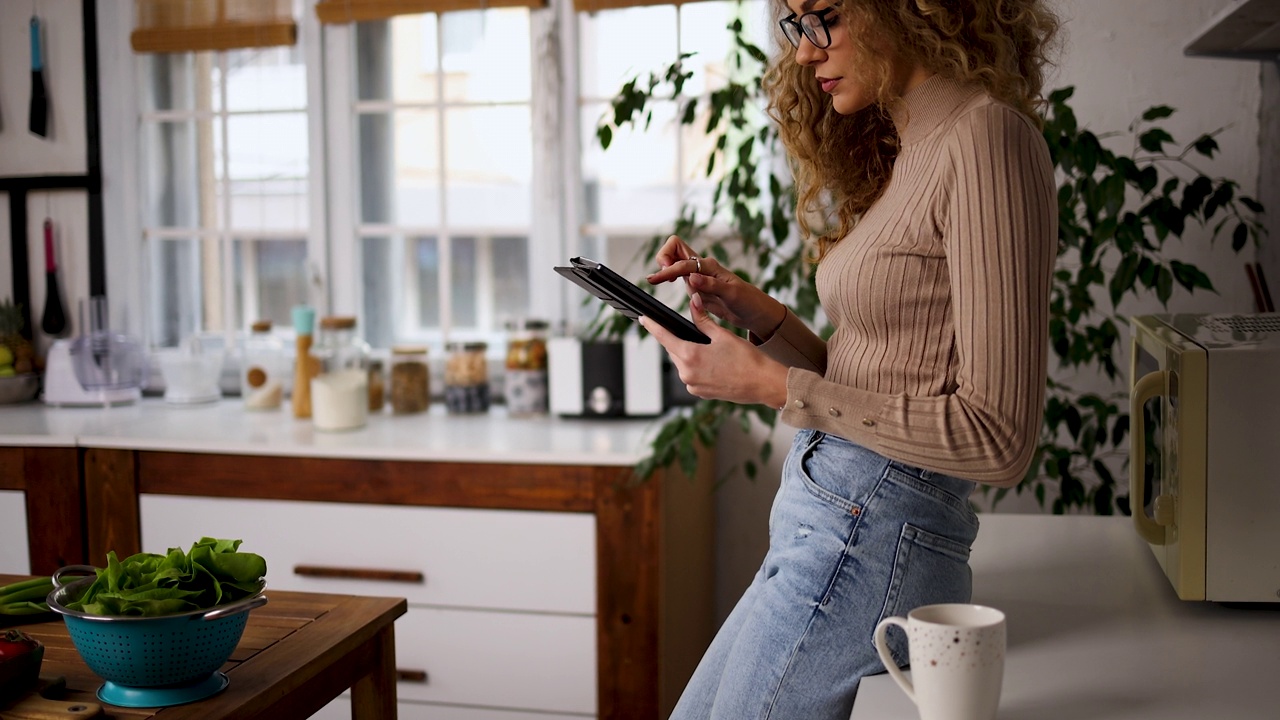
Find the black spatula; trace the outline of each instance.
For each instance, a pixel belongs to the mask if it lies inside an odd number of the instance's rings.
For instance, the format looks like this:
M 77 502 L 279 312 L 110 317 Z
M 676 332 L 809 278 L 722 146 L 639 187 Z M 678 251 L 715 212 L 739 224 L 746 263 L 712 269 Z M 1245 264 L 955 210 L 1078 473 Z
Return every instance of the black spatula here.
M 29 112 L 29 131 L 42 137 L 47 137 L 48 99 L 44 82 L 39 19 L 33 15 L 30 21 L 31 63 L 31 94 Z

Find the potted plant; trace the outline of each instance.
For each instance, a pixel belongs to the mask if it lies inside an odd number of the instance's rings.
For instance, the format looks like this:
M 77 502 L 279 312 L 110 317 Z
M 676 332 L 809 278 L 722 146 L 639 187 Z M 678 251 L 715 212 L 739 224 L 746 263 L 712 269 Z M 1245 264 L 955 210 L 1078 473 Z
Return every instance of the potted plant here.
M 1059 256 L 1051 287 L 1050 334 L 1053 354 L 1061 371 L 1092 371 L 1114 384 L 1117 379 L 1121 319 L 1116 311 L 1125 299 L 1153 296 L 1165 305 L 1179 286 L 1189 292 L 1215 289 L 1209 277 L 1196 266 L 1168 257 L 1165 243 L 1196 224 L 1210 228 L 1210 243 L 1227 234 L 1236 253 L 1264 232 L 1255 215 L 1264 211 L 1260 204 L 1239 192 L 1239 182 L 1205 175 L 1194 163 L 1217 152 L 1217 129 L 1181 146 L 1159 123 L 1176 112 L 1164 104 L 1149 108 L 1122 133 L 1098 134 L 1079 126 L 1069 103 L 1073 87 L 1052 91 L 1043 115 L 1043 132 L 1059 177 Z M 704 173 L 715 181 L 710 216 L 700 218 L 688 207 L 674 220 L 670 232 L 691 240 L 746 280 L 785 300 L 804 320 L 814 323 L 819 308 L 811 267 L 793 230 L 794 200 L 789 178 L 781 168 L 778 137 L 763 112 L 764 101 L 760 82 L 768 59 L 746 36 L 740 20 L 727 26 L 732 36 L 728 82 L 703 98 L 683 97 L 687 55 L 656 72 L 629 80 L 611 103 L 612 113 L 598 123 L 596 139 L 607 150 L 618 127 L 646 128 L 652 118 L 650 102 L 671 98 L 682 104 L 678 117 L 683 125 L 701 125 L 715 144 Z M 1125 487 L 1117 488 L 1115 473 L 1122 466 L 1129 421 L 1125 391 L 1106 394 L 1077 390 L 1050 374 L 1040 442 L 1027 478 L 1013 491 L 1032 492 L 1040 505 L 1058 513 L 1084 509 L 1101 514 L 1129 511 Z M 713 445 L 725 422 L 774 428 L 778 413 L 769 407 L 703 400 L 666 418 L 651 443 L 650 454 L 635 467 L 639 478 L 677 462 L 692 476 L 698 444 Z M 596 334 L 619 335 L 629 327 L 623 318 L 606 312 L 597 317 Z M 754 479 L 774 449 L 766 436 L 755 457 L 742 463 L 746 477 Z M 1108 149 L 1121 134 L 1134 139 L 1128 154 Z M 648 242 L 640 253 L 651 259 L 668 232 Z M 1005 497 L 1010 489 L 994 490 L 993 505 Z M 715 232 L 716 220 L 729 231 Z

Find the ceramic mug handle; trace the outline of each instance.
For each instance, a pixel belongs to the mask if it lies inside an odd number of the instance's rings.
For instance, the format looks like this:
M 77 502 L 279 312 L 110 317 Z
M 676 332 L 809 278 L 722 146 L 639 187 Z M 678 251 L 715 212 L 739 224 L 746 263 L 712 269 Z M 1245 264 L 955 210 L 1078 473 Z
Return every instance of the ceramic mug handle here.
M 874 641 L 881 660 L 886 669 L 912 702 L 914 704 L 916 700 L 912 683 L 904 674 L 894 659 L 886 641 L 886 633 L 889 626 L 894 625 L 901 627 L 904 633 L 908 631 L 907 619 L 900 617 L 888 617 L 879 622 L 875 630 Z

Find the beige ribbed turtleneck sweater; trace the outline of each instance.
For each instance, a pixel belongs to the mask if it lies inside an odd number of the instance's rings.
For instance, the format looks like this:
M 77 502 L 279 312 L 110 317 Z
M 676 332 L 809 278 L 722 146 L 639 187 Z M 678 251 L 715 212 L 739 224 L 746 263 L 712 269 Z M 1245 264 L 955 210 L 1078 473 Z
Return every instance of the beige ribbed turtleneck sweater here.
M 1043 137 L 1032 121 L 984 92 L 935 75 L 907 93 L 893 115 L 902 144 L 886 190 L 851 232 L 830 250 L 818 267 L 816 282 L 823 309 L 836 331 L 825 343 L 792 313 L 760 348 L 789 367 L 784 423 L 839 435 L 893 459 L 933 471 L 998 486 L 1016 485 L 1029 467 L 1041 427 L 1047 364 L 1048 289 L 1055 256 L 1057 208 L 1052 164 Z

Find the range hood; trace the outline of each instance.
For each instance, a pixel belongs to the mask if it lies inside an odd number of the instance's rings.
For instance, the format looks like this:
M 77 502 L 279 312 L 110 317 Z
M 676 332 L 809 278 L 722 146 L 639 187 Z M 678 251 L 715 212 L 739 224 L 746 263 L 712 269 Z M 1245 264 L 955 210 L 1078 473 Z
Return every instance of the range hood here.
M 1259 60 L 1280 60 L 1280 0 L 1233 0 L 1184 46 L 1184 55 Z

